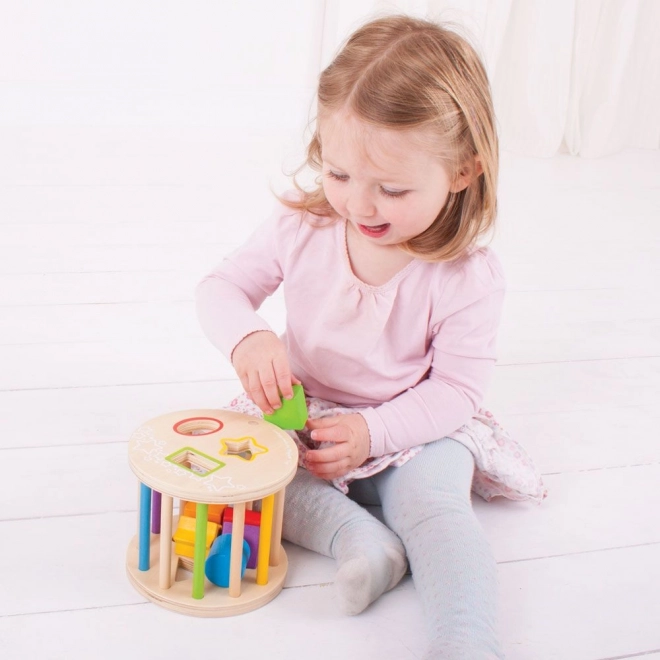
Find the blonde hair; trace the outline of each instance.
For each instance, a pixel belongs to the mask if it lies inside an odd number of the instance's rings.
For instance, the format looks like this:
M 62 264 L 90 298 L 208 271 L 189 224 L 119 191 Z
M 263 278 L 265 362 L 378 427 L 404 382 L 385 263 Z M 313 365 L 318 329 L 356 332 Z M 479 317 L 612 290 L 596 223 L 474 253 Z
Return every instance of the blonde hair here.
M 490 90 L 486 72 L 480 58 L 470 44 L 455 32 L 432 22 L 405 16 L 391 16 L 370 21 L 352 34 L 333 61 L 320 75 L 318 90 L 318 117 L 346 108 L 363 122 L 379 127 L 398 130 L 429 129 L 438 138 L 431 146 L 445 162 L 452 178 L 457 176 L 463 165 L 478 156 L 484 173 L 473 177 L 467 188 L 457 193 L 450 193 L 447 202 L 432 225 L 426 231 L 399 246 L 405 251 L 419 258 L 432 261 L 449 261 L 461 256 L 494 226 L 497 208 L 498 144 Z M 294 178 L 294 184 L 301 194 L 299 199 L 281 198 L 282 202 L 291 208 L 335 219 L 336 213 L 329 204 L 319 178 L 315 189 L 303 190 Z M 297 173 L 307 166 L 320 172 L 322 164 L 322 149 L 318 124 L 307 148 L 307 159 Z

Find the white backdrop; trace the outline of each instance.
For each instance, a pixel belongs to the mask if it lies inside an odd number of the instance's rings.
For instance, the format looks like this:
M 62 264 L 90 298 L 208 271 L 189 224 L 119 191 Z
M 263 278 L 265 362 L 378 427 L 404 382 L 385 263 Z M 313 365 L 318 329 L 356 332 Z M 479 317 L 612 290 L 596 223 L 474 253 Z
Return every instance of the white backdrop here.
M 561 150 L 590 157 L 613 153 L 627 147 L 658 148 L 660 143 L 660 3 L 653 0 L 477 0 L 328 0 L 325 12 L 322 61 L 327 62 L 339 41 L 368 15 L 399 10 L 419 16 L 458 23 L 481 53 L 490 75 L 503 147 L 524 155 L 551 156 Z
M 613 153 L 627 147 L 658 148 L 660 144 L 660 3 L 655 0 L 399 0 L 302 0 L 297 2 L 190 0 L 57 0 L 4 3 L 0 28 L 0 126 L 65 125 L 155 126 L 166 125 L 229 127 L 248 136 L 298 132 L 307 119 L 316 75 L 351 29 L 370 16 L 396 11 L 461 23 L 469 31 L 485 59 L 492 81 L 503 148 L 527 155 L 549 156 L 563 150 L 589 157 Z

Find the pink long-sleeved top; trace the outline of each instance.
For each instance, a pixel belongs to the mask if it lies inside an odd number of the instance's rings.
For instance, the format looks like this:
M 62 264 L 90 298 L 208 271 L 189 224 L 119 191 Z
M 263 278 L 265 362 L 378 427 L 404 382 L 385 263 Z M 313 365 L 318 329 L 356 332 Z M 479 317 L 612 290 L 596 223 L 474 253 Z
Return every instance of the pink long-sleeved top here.
M 292 371 L 302 382 L 307 394 L 357 410 L 366 418 L 371 438 L 370 456 L 376 457 L 442 438 L 467 422 L 477 410 L 488 385 L 495 362 L 495 344 L 505 286 L 499 261 L 490 249 L 480 248 L 458 262 L 434 263 L 414 259 L 383 286 L 371 286 L 358 279 L 352 271 L 346 245 L 346 220 L 331 223 L 278 204 L 272 216 L 255 232 L 245 245 L 228 256 L 198 285 L 196 296 L 199 321 L 211 342 L 229 359 L 235 346 L 251 332 L 272 329 L 255 311 L 282 284 L 287 314 L 286 329 L 282 337 L 287 349 Z

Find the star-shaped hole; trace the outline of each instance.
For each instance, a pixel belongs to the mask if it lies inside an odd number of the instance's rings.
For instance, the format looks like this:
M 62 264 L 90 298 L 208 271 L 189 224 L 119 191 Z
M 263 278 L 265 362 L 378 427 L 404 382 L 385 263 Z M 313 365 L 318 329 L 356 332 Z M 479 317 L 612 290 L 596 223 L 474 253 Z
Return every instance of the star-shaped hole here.
M 237 439 L 221 439 L 221 445 L 220 454 L 227 456 L 237 456 L 242 459 L 247 461 L 251 461 L 259 455 L 268 452 L 267 448 L 258 444 L 254 438 L 248 436 Z

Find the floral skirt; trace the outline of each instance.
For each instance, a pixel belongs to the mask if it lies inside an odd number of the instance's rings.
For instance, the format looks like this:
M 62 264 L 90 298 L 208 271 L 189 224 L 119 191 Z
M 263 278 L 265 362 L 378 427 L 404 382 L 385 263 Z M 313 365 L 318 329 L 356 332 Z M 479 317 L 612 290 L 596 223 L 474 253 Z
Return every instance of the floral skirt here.
M 489 411 L 480 410 L 472 419 L 456 431 L 446 436 L 462 444 L 472 452 L 475 462 L 475 470 L 472 486 L 472 491 L 488 501 L 499 495 L 512 500 L 523 500 L 542 501 L 547 493 L 539 472 L 529 456 L 520 444 L 512 438 L 498 423 Z M 333 485 L 346 494 L 351 481 L 371 476 L 391 466 L 399 467 L 423 450 L 424 444 L 378 457 L 370 458 L 361 465 L 339 478 L 332 480 Z M 334 403 L 313 397 L 307 397 L 309 419 L 359 412 L 359 410 L 339 406 Z M 299 464 L 303 466 L 305 454 L 308 450 L 321 448 L 322 444 L 311 439 L 307 429 L 300 431 L 288 431 L 299 448 Z M 243 393 L 231 402 L 227 409 L 257 417 L 263 417 L 262 411 Z

